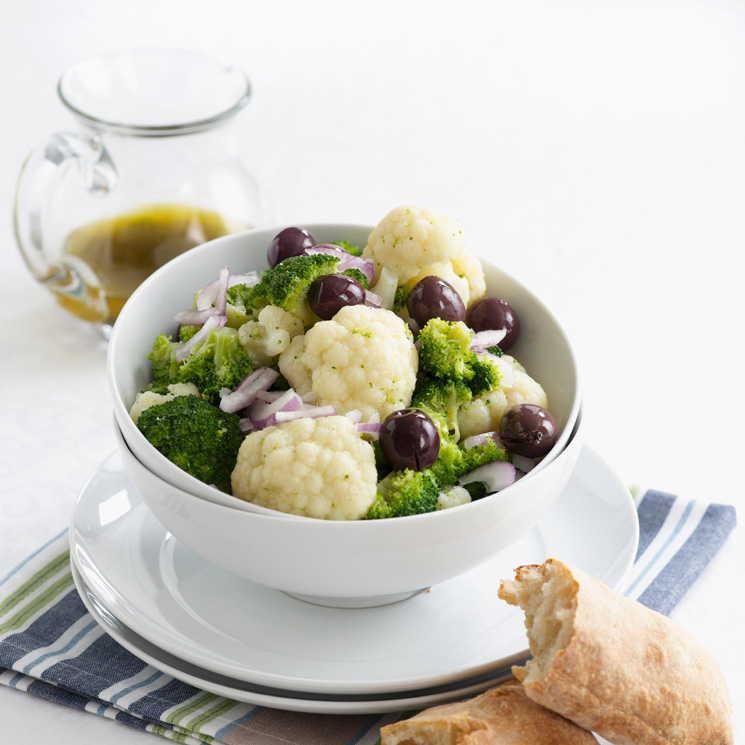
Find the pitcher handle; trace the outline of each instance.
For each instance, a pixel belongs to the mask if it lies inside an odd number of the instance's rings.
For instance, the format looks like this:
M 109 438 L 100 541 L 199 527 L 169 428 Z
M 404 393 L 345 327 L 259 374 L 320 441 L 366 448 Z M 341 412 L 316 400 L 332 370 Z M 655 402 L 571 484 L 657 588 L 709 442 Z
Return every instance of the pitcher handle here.
M 44 232 L 45 203 L 49 200 L 59 168 L 72 160 L 77 163 L 84 187 L 91 193 L 108 193 L 117 183 L 117 173 L 113 162 L 101 139 L 97 136 L 89 136 L 68 132 L 60 132 L 52 135 L 30 152 L 23 165 L 17 181 L 13 211 L 13 221 L 16 240 L 25 261 L 35 278 L 42 283 L 53 282 L 61 269 L 50 255 L 48 245 L 45 249 Z

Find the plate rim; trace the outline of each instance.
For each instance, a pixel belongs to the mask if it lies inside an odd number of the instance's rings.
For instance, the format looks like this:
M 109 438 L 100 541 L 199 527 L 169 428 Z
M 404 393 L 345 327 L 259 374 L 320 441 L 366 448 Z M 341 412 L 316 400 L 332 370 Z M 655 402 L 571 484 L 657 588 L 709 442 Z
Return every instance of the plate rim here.
M 310 713 L 349 714 L 382 714 L 397 711 L 405 711 L 451 701 L 473 695 L 498 685 L 514 677 L 507 666 L 495 670 L 493 674 L 477 676 L 447 685 L 410 691 L 383 693 L 377 695 L 325 693 L 311 695 L 311 692 L 276 688 L 234 679 L 201 667 L 159 648 L 133 631 L 116 615 L 105 609 L 116 620 L 116 626 L 107 620 L 94 601 L 100 602 L 94 591 L 87 586 L 73 557 L 71 555 L 71 571 L 76 590 L 87 610 L 99 626 L 120 645 L 144 662 L 186 683 L 213 693 L 258 706 L 265 706 Z

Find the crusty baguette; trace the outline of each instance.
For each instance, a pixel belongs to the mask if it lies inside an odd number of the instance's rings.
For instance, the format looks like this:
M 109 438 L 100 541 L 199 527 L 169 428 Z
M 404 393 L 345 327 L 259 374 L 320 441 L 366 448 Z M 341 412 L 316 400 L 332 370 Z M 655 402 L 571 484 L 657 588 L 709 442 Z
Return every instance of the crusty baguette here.
M 598 745 L 593 735 L 554 713 L 532 702 L 517 681 L 511 680 L 469 700 L 430 708 L 408 719 L 381 728 L 381 745 Z
M 518 567 L 515 581 L 502 581 L 498 597 L 523 609 L 532 658 L 525 666 L 512 669 L 531 699 L 618 745 L 717 745 L 734 743 L 730 699 L 721 670 L 715 660 L 692 635 L 667 618 L 611 590 L 605 584 L 570 565 L 551 559 L 543 564 Z

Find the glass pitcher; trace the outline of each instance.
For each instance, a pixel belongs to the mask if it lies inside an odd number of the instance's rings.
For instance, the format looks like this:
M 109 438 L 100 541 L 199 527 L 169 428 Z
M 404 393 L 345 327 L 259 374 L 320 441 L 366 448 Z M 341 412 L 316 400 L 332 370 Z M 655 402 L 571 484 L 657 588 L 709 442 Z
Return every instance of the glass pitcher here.
M 130 293 L 156 268 L 187 249 L 224 234 L 269 223 L 270 213 L 262 192 L 240 159 L 234 120 L 250 98 L 250 83 L 240 70 L 186 50 L 142 49 L 113 52 L 85 60 L 68 69 L 60 79 L 57 93 L 76 121 L 77 129 L 53 134 L 29 154 L 17 182 L 14 216 L 16 238 L 24 258 L 35 278 L 52 292 L 61 305 L 75 316 L 99 325 L 106 336 Z

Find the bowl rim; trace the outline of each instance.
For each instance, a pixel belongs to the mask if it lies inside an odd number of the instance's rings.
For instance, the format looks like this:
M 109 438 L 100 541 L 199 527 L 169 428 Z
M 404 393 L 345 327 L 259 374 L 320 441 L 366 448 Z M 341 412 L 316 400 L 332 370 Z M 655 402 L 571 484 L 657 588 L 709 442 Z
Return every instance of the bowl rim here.
M 484 266 L 497 271 L 527 294 L 532 302 L 552 319 L 567 351 L 574 380 L 574 392 L 564 428 L 549 454 L 555 450 L 555 455 L 549 459 L 543 458 L 525 478 L 533 479 L 562 455 L 570 440 L 581 406 L 581 382 L 577 356 L 570 338 L 562 321 L 531 288 L 498 265 L 474 252 L 474 254 Z M 208 241 L 171 260 L 154 272 L 140 284 L 128 299 L 119 315 L 126 318 L 139 297 L 149 291 L 150 285 L 156 283 L 162 275 L 170 271 L 170 266 L 186 256 L 210 251 L 215 244 L 238 241 L 246 236 L 265 235 L 269 241 L 290 222 L 267 227 L 253 228 L 237 232 Z M 118 420 L 120 416 L 130 416 L 116 383 L 116 369 L 115 360 L 118 354 L 119 341 L 116 322 L 113 327 L 107 350 L 107 375 L 113 402 L 117 433 L 121 430 Z M 299 222 L 294 224 L 309 231 L 313 235 L 331 231 L 344 232 L 372 231 L 375 226 L 360 223 L 310 222 Z M 429 518 L 449 512 L 449 510 L 437 510 L 433 512 L 378 520 L 358 520 L 332 521 L 312 517 L 327 523 L 374 523 Z M 209 498 L 192 493 L 154 473 L 129 450 L 132 455 L 143 468 L 172 488 L 198 499 L 210 502 Z M 212 502 L 215 506 L 269 518 L 275 515 L 263 515 L 248 509 L 237 509 L 221 502 Z M 498 492 L 462 506 L 468 509 L 487 500 L 492 501 L 502 493 Z M 309 517 L 276 511 L 280 519 Z M 193 478 L 196 483 L 202 483 L 186 472 L 180 471 L 189 481 Z M 154 455 L 163 459 L 164 463 L 173 464 L 156 450 Z M 224 496 L 239 499 L 229 495 Z

